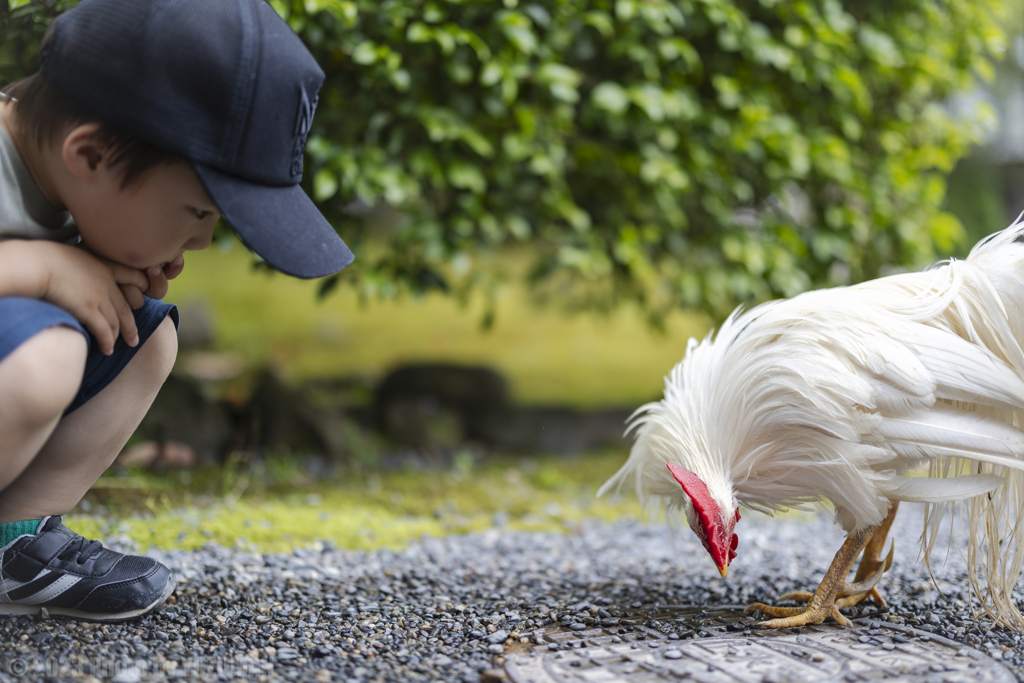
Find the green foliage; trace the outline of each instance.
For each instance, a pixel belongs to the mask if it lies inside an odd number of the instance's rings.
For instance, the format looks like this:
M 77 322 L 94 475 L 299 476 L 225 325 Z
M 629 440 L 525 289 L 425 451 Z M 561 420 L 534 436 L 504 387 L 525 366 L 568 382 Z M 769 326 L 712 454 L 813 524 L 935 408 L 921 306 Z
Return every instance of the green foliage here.
M 721 316 L 736 304 L 883 275 L 889 268 L 918 267 L 962 247 L 966 233 L 955 217 L 941 210 L 946 176 L 986 124 L 986 114 L 960 121 L 941 105 L 950 94 L 970 88 L 976 77 L 991 78 L 991 61 L 1006 49 L 1000 0 L 269 0 L 303 38 L 328 74 L 307 149 L 305 185 L 356 252 L 358 261 L 341 275 L 370 297 L 433 289 L 490 291 L 505 276 L 487 257 L 504 244 L 528 242 L 536 247 L 537 260 L 529 275 L 537 292 L 580 307 L 607 307 L 629 298 L 639 301 L 654 318 L 675 307 L 699 307 Z M 370 205 L 385 202 L 407 215 L 383 235 L 388 249 L 370 249 L 375 223 L 348 209 L 354 199 Z M 27 33 L 11 34 L 15 21 L 35 21 L 39 0 L 11 12 L 6 35 L 30 58 Z
M 359 254 L 370 224 L 343 211 L 351 200 L 391 203 L 411 217 L 388 236 L 390 248 L 343 273 L 371 296 L 436 287 L 464 288 L 494 281 L 486 254 L 513 241 L 535 243 L 538 257 L 530 276 L 538 291 L 578 306 L 605 307 L 627 298 L 639 300 L 654 317 L 679 306 L 700 307 L 720 316 L 739 303 L 876 277 L 895 267 L 918 267 L 963 246 L 965 231 L 955 217 L 941 210 L 947 173 L 979 135 L 986 116 L 960 121 L 941 105 L 946 97 L 992 75 L 990 60 L 1005 51 L 996 0 L 673 0 L 458 0 L 271 0 L 309 44 L 328 74 L 309 148 L 313 194 Z
M 78 0 L 0 0 L 0 86 L 31 74 L 39 67 L 39 45 L 49 23 L 56 14 L 77 4 Z

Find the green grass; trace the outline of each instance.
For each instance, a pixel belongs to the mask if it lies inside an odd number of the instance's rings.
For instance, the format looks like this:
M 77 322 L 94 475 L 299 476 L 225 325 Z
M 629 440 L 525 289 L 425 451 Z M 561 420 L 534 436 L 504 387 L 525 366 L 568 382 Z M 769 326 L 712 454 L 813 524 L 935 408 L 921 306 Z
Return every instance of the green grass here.
M 209 541 L 266 552 L 283 552 L 295 547 L 311 547 L 324 540 L 346 549 L 399 548 L 421 537 L 480 531 L 497 526 L 514 530 L 569 531 L 585 518 L 610 519 L 641 515 L 635 498 L 626 494 L 621 500 L 595 499 L 596 490 L 624 461 L 624 452 L 606 452 L 573 459 L 493 460 L 476 467 L 467 453 L 456 457 L 452 470 L 373 472 L 334 481 L 310 480 L 292 460 L 270 460 L 263 467 L 246 469 L 209 467 L 161 474 L 133 469 L 107 472 L 85 496 L 91 507 L 102 503 L 109 511 L 103 516 L 87 514 L 80 504 L 65 520 L 69 527 L 91 539 L 122 533 L 137 542 L 143 550 L 150 547 L 194 549 Z
M 372 302 L 362 307 L 355 292 L 343 287 L 322 301 L 316 299 L 317 283 L 252 269 L 251 256 L 238 244 L 226 252 L 216 248 L 186 255 L 186 271 L 172 283 L 167 300 L 175 303 L 204 302 L 214 314 L 217 350 L 236 353 L 247 367 L 275 363 L 290 380 L 357 375 L 374 379 L 399 364 L 428 361 L 489 365 L 504 373 L 510 382 L 514 399 L 523 404 L 558 404 L 582 407 L 637 405 L 660 395 L 664 375 L 681 359 L 689 336 L 704 336 L 710 322 L 701 315 L 681 312 L 669 318 L 665 334 L 649 329 L 638 310 L 627 306 L 609 315 L 592 314 L 569 316 L 555 309 L 535 307 L 522 285 L 508 286 L 500 295 L 497 319 L 491 331 L 481 331 L 482 299 L 471 300 L 467 306 L 439 295 L 415 300 Z

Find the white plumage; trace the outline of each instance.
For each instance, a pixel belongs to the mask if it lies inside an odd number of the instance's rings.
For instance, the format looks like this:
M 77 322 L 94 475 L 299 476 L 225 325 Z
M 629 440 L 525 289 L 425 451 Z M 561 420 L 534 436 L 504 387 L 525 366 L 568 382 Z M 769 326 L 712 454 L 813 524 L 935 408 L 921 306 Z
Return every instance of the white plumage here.
M 854 286 L 815 291 L 732 313 L 715 336 L 690 340 L 684 358 L 666 378 L 664 400 L 642 406 L 630 420 L 636 438 L 628 461 L 599 494 L 633 479 L 641 499 L 681 510 L 704 541 L 715 529 L 705 528 L 691 498 L 666 466 L 669 462 L 693 473 L 706 485 L 717 520 L 728 529 L 739 505 L 768 513 L 806 504 L 831 504 L 837 523 L 850 535 L 873 530 L 885 519 L 891 501 L 928 502 L 922 543 L 929 551 L 937 539 L 938 523 L 956 501 L 967 501 L 971 587 L 984 612 L 1002 624 L 1024 629 L 1024 618 L 1010 597 L 1024 559 L 1024 280 L 1024 221 L 979 242 L 964 261 L 950 260 L 924 272 L 895 275 Z

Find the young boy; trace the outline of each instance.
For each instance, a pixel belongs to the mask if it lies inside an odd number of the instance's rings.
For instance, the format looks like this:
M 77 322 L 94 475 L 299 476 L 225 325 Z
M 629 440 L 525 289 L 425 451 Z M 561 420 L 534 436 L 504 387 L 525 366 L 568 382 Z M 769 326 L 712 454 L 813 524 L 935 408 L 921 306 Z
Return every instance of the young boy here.
M 43 42 L 40 72 L 7 88 L 0 109 L 0 614 L 33 614 L 45 606 L 51 614 L 112 622 L 143 615 L 165 601 L 176 585 L 171 571 L 153 559 L 119 554 L 66 528 L 61 520 L 112 461 L 138 425 L 170 371 L 176 354 L 176 310 L 159 300 L 184 266 L 183 252 L 206 248 L 222 214 L 246 245 L 279 270 L 298 277 L 321 277 L 349 265 L 352 254 L 299 187 L 303 150 L 324 75 L 302 43 L 264 0 L 86 0 L 54 21 Z

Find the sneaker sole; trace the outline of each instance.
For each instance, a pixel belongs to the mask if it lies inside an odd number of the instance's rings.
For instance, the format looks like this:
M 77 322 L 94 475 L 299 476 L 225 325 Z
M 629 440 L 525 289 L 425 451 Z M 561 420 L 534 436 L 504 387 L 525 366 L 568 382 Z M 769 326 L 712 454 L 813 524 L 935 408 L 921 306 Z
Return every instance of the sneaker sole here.
M 0 615 L 38 615 L 44 606 L 51 616 L 57 616 L 73 618 L 84 621 L 110 623 L 128 620 L 142 616 L 151 611 L 167 600 L 176 588 L 176 576 L 172 573 L 165 589 L 161 595 L 146 607 L 126 612 L 105 614 L 99 614 L 71 609 L 51 607 L 43 605 L 26 605 L 14 603 L 0 603 Z

